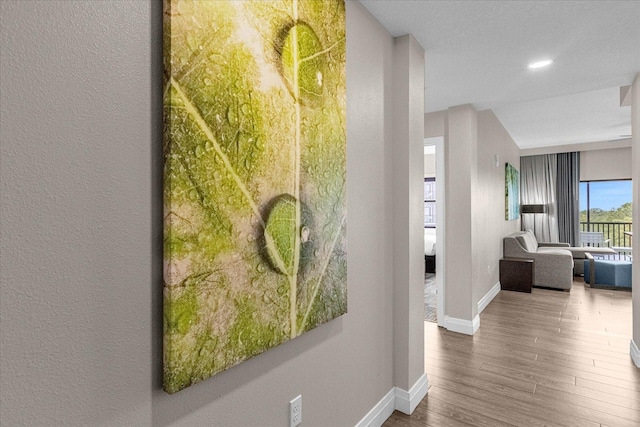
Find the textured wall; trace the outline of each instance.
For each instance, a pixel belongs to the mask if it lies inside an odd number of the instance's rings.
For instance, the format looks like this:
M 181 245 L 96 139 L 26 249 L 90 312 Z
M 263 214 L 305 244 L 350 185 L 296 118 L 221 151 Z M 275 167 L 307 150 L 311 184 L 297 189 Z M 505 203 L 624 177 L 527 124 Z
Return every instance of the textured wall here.
M 302 393 L 304 425 L 354 425 L 394 385 L 392 351 L 392 217 L 392 115 L 387 103 L 391 96 L 393 39 L 357 2 L 347 2 L 348 146 L 348 314 L 171 397 L 161 391 L 161 280 L 162 260 L 161 49 L 162 13 L 160 1 L 4 1 L 0 2 L 1 51 L 0 88 L 2 111 L 0 121 L 0 225 L 1 329 L 0 424 L 5 425 L 287 425 L 288 400 Z
M 1 35 L 1 149 L 1 259 L 1 425 L 145 424 L 150 421 L 154 362 L 152 334 L 158 331 L 153 322 L 158 293 L 153 291 L 161 264 L 158 258 L 159 197 L 157 151 L 161 129 L 158 80 L 159 50 L 152 37 L 160 38 L 159 14 L 152 18 L 149 2 L 96 2 L 4 1 L 0 3 Z

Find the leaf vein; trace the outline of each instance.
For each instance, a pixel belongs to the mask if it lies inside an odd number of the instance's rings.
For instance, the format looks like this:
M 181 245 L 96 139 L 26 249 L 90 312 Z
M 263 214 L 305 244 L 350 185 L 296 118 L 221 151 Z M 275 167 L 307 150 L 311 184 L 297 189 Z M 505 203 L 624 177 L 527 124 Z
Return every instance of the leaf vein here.
M 308 303 L 306 311 L 301 323 L 300 330 L 304 330 L 310 314 L 313 303 L 316 297 L 330 260 L 333 253 L 339 237 L 346 218 L 344 215 L 341 220 L 340 225 L 337 230 L 336 234 L 333 239 L 330 250 L 323 264 L 320 274 L 316 283 L 313 290 L 312 295 Z
M 177 81 L 172 77 L 170 80 L 171 84 L 176 90 L 178 94 L 183 101 L 186 109 L 192 115 L 194 119 L 211 143 L 212 143 L 217 155 L 221 158 L 224 165 L 238 187 L 245 197 L 261 224 L 264 226 L 264 221 L 257 205 L 253 200 L 251 195 L 232 165 L 228 158 L 222 150 L 212 131 L 196 107 L 186 95 Z

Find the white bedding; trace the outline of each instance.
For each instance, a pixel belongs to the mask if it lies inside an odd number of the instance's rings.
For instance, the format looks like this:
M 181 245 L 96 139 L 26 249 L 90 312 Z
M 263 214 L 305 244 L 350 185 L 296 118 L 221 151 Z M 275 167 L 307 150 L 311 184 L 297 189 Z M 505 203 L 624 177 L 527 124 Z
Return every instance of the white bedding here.
M 430 256 L 435 255 L 436 251 L 436 228 L 424 228 L 424 241 L 425 255 Z

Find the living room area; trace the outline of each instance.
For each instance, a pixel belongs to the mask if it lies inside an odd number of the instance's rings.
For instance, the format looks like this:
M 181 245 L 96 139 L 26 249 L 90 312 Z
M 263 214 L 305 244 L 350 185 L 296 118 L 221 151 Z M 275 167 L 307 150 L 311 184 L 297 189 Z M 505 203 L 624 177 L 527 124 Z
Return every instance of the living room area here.
M 476 111 L 469 106 L 426 115 L 426 135 L 432 139 L 438 131 L 451 134 L 451 120 L 477 119 L 476 162 L 470 165 L 469 205 L 465 207 L 474 213 L 467 224 L 458 209 L 452 214 L 449 199 L 458 197 L 459 186 L 446 185 L 447 191 L 430 196 L 429 169 L 425 163 L 425 213 L 429 202 L 443 203 L 446 213 L 443 217 L 436 208 L 435 225 L 425 216 L 425 318 L 431 309 L 437 314 L 434 322 L 425 320 L 425 366 L 431 382 L 428 397 L 417 407 L 411 419 L 428 420 L 438 426 L 457 420 L 473 425 L 599 425 L 635 426 L 640 420 L 640 374 L 629 354 L 629 345 L 633 332 L 633 293 L 613 271 L 614 285 L 602 283 L 600 268 L 607 263 L 631 267 L 633 256 L 632 148 L 629 140 L 610 143 L 589 143 L 533 149 L 514 149 L 515 142 L 493 111 Z M 501 289 L 500 260 L 516 256 L 510 243 L 542 254 L 522 254 L 532 271 L 526 292 Z M 507 163 L 518 171 L 517 213 L 509 221 L 506 194 Z M 447 279 L 444 291 L 448 311 L 437 313 L 436 279 Z M 432 174 L 435 182 L 459 179 L 445 167 L 461 169 L 452 161 Z M 477 312 L 470 323 L 453 318 L 452 304 L 457 311 L 470 306 Z M 468 272 L 471 290 L 451 284 L 451 274 L 461 277 Z M 439 228 L 445 229 L 445 250 L 429 237 Z M 396 411 L 385 425 L 402 425 L 410 420 Z M 468 236 L 452 242 L 447 235 L 465 226 Z M 560 196 L 559 181 L 567 186 L 570 180 L 573 197 Z M 593 274 L 592 264 L 596 264 L 595 283 L 585 283 L 585 275 Z M 435 273 L 428 259 L 433 246 L 437 263 Z M 469 253 L 469 271 L 460 259 Z M 533 271 L 541 255 L 542 267 Z M 543 197 L 545 185 L 552 192 Z M 460 252 L 448 251 L 450 243 Z M 558 162 L 570 166 L 559 169 Z M 517 279 L 528 277 L 517 272 Z
M 617 147 L 603 144 L 578 144 L 579 151 L 563 153 L 535 154 L 543 150 L 522 150 L 523 155 L 515 167 L 508 166 L 518 174 L 517 210 L 510 219 L 520 221 L 520 229 L 530 231 L 530 251 L 525 250 L 525 242 L 503 250 L 503 257 L 531 259 L 542 256 L 540 270 L 536 276 L 539 286 L 556 287 L 555 282 L 560 281 L 559 289 L 570 289 L 573 276 L 584 277 L 586 260 L 586 282 L 590 279 L 589 271 L 593 267 L 597 286 L 609 286 L 630 290 L 631 278 L 633 222 L 632 213 L 631 149 L 629 141 L 616 142 Z M 424 152 L 425 321 L 437 322 L 437 287 L 436 262 L 438 219 L 437 208 L 444 197 L 443 191 L 437 192 L 436 159 L 436 144 L 439 138 L 426 138 Z M 545 259 L 563 259 L 550 254 L 539 255 L 538 246 L 548 246 L 539 252 L 556 252 L 564 247 L 571 247 L 571 257 L 565 263 L 565 271 L 562 275 L 555 269 L 546 268 Z M 562 146 L 554 150 L 576 149 L 576 147 Z M 544 274 L 551 276 L 545 279 Z
M 504 257 L 525 266 L 503 275 L 502 261 L 500 267 L 501 290 L 479 314 L 481 326 L 473 335 L 459 333 L 425 321 L 425 341 L 428 345 L 424 360 L 431 384 L 428 396 L 416 409 L 412 418 L 425 419 L 437 425 L 446 425 L 454 420 L 474 425 L 516 425 L 635 426 L 640 422 L 640 372 L 629 355 L 629 343 L 633 333 L 631 279 L 632 247 L 620 244 L 632 240 L 632 217 L 614 218 L 625 213 L 630 204 L 629 180 L 589 180 L 590 176 L 574 174 L 587 179 L 575 181 L 579 214 L 570 223 L 573 228 L 573 242 L 561 243 L 557 224 L 544 217 L 563 210 L 548 200 L 541 212 L 519 213 L 517 220 L 525 231 L 517 231 L 504 238 Z M 632 168 L 629 162 L 611 162 L 610 173 L 604 165 L 598 170 L 620 179 Z M 587 283 L 594 275 L 594 260 L 600 270 L 605 265 L 628 268 L 628 275 L 607 276 L 598 271 L 593 282 Z M 385 426 L 403 425 L 409 420 L 406 415 L 395 412 Z M 427 293 L 435 274 L 425 271 L 425 313 L 429 312 Z M 519 189 L 519 198 L 531 190 L 523 185 Z M 525 173 L 527 160 L 521 159 L 520 172 Z M 602 198 L 598 186 L 609 190 Z M 604 210 L 603 199 L 614 204 Z M 601 160 L 606 160 L 608 152 L 599 153 Z M 592 235 L 600 235 L 595 243 Z M 575 167 L 579 165 L 577 153 Z
M 596 142 L 558 145 L 551 147 L 520 149 L 492 109 L 478 112 L 470 106 L 465 106 L 477 119 L 477 159 L 472 183 L 476 193 L 465 192 L 471 203 L 473 215 L 462 217 L 460 210 L 444 213 L 450 197 L 458 197 L 459 185 L 444 185 L 448 178 L 460 179 L 445 168 L 460 170 L 459 163 L 452 159 L 447 164 L 443 159 L 436 165 L 439 144 L 444 146 L 444 138 L 435 135 L 445 133 L 445 118 L 451 129 L 451 110 L 425 114 L 424 240 L 425 260 L 425 319 L 446 327 L 442 308 L 438 311 L 437 302 L 444 304 L 446 290 L 442 290 L 449 254 L 459 260 L 459 252 L 445 250 L 440 244 L 446 242 L 458 247 L 458 251 L 470 250 L 463 241 L 485 241 L 472 254 L 472 286 L 476 286 L 473 297 L 478 304 L 478 312 L 500 288 L 500 259 L 515 257 L 533 259 L 539 254 L 505 252 L 505 237 L 528 229 L 533 238 L 534 252 L 543 244 L 557 246 L 539 251 L 562 251 L 561 245 L 572 248 L 561 277 L 541 264 L 537 286 L 555 287 L 558 280 L 564 282 L 560 289 L 570 289 L 575 275 L 582 282 L 585 270 L 595 269 L 596 285 L 613 286 L 618 284 L 607 276 L 620 277 L 620 287 L 630 289 L 633 252 L 632 182 L 631 141 L 627 139 L 611 142 Z M 509 219 L 506 176 L 509 167 L 519 175 L 515 203 L 517 210 Z M 467 220 L 471 231 L 458 239 L 449 239 L 450 234 L 459 232 L 460 227 L 446 227 L 451 222 L 459 226 Z M 629 119 L 629 108 L 618 102 L 617 109 Z M 453 274 L 459 274 L 461 269 L 458 263 Z M 603 283 L 600 274 L 605 274 Z

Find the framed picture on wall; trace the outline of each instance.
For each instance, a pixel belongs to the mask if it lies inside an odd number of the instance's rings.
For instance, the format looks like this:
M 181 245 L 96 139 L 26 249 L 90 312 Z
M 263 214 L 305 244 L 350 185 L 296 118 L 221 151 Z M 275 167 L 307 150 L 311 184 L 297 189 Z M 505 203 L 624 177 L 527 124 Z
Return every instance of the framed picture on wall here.
M 257 1 L 164 0 L 164 390 L 172 394 L 303 334 L 347 312 L 346 181 L 346 25 L 344 0 L 291 0 Z
M 520 209 L 519 190 L 520 186 L 519 179 L 519 171 L 513 166 L 506 162 L 505 169 L 505 218 L 507 221 L 519 219 L 520 213 Z

